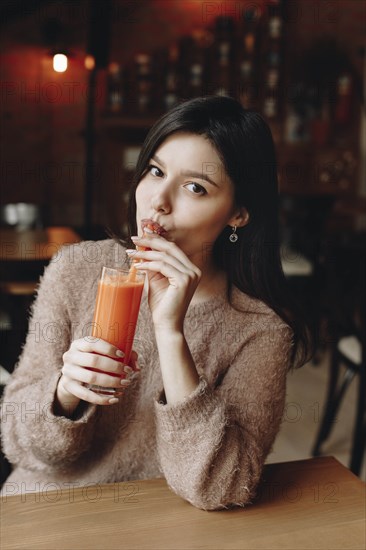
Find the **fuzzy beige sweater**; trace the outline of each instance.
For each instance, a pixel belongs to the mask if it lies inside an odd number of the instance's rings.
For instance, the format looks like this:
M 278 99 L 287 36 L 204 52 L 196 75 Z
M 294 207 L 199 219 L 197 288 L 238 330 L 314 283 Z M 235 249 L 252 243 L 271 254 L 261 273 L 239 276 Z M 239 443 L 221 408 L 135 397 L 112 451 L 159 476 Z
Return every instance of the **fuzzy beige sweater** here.
M 73 339 L 89 335 L 101 265 L 120 266 L 127 262 L 124 249 L 111 240 L 97 242 L 86 242 L 62 249 L 45 270 L 33 309 L 27 340 L 18 364 L 4 394 L 2 406 L 2 436 L 3 448 L 14 469 L 3 487 L 3 494 L 37 491 L 164 476 L 173 491 L 196 506 L 205 509 L 216 509 L 236 504 L 244 505 L 252 500 L 266 456 L 269 452 L 279 428 L 284 407 L 286 379 L 291 353 L 291 330 L 267 306 L 234 289 L 232 308 L 223 294 L 204 303 L 190 306 L 186 315 L 184 332 L 200 377 L 200 385 L 185 401 L 175 405 L 159 403 L 162 382 L 151 317 L 145 296 L 142 304 L 134 346 L 138 354 L 141 374 L 127 390 L 117 405 L 100 407 L 84 404 L 78 417 L 73 420 L 53 414 L 54 395 L 62 364 L 62 356 Z

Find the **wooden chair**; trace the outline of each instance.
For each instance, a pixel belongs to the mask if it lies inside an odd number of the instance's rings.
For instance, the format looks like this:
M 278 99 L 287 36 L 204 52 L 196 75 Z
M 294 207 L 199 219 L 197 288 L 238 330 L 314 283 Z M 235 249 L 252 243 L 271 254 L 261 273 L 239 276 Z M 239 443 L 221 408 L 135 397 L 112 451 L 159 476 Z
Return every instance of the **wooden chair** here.
M 323 307 L 323 295 L 325 283 L 325 278 L 323 262 L 323 250 L 326 237 L 326 228 L 335 200 L 334 196 L 328 195 L 305 196 L 281 195 L 280 203 L 282 266 L 290 288 L 301 307 L 309 325 L 311 325 L 315 340 L 314 344 L 315 350 L 313 365 L 320 363 L 320 356 L 323 351 L 321 336 L 321 331 L 324 312 Z
M 10 320 L 10 326 L 0 328 L 1 348 L 0 360 L 7 369 L 11 371 L 19 354 L 26 335 L 29 309 L 33 300 L 40 273 L 41 273 L 46 262 L 39 260 L 26 262 L 7 259 L 0 261 L 0 309 Z M 20 233 L 28 229 L 40 229 L 42 225 L 42 211 L 39 205 L 24 203 L 15 203 L 1 206 L 0 211 L 0 221 L 1 227 Z
M 329 328 L 331 343 L 331 355 L 329 379 L 326 402 L 320 428 L 312 452 L 313 456 L 321 455 L 321 448 L 328 438 L 332 430 L 340 406 L 352 381 L 356 378 L 358 386 L 355 421 L 353 431 L 349 467 L 356 475 L 360 475 L 366 443 L 366 324 L 365 320 L 366 310 L 366 267 L 365 238 L 358 243 L 353 241 L 332 247 L 332 261 L 329 267 L 331 272 L 330 279 L 331 293 L 333 306 L 329 314 Z

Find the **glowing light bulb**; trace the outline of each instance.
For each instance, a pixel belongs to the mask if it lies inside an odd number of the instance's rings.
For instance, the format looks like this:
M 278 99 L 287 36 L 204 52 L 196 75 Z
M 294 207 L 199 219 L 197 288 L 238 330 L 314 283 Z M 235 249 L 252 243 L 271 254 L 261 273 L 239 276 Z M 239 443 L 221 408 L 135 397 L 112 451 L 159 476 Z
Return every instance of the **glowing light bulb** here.
M 91 70 L 95 68 L 95 59 L 92 55 L 88 55 L 85 57 L 84 64 L 84 65 L 87 70 Z
M 66 55 L 62 54 L 55 54 L 53 57 L 53 67 L 54 71 L 59 72 L 64 72 L 67 70 L 68 64 L 68 59 Z

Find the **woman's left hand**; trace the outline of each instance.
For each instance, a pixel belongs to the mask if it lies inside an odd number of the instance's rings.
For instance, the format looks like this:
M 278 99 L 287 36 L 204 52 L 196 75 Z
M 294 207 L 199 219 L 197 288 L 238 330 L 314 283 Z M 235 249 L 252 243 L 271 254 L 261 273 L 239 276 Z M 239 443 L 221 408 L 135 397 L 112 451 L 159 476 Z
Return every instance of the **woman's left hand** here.
M 137 260 L 136 269 L 146 271 L 149 285 L 148 300 L 154 323 L 155 329 L 161 328 L 183 332 L 183 324 L 187 309 L 200 280 L 201 272 L 198 267 L 193 264 L 182 250 L 173 242 L 168 241 L 159 235 L 150 235 L 139 238 L 135 237 L 131 238 L 138 248 L 140 246 L 152 249 L 143 251 L 135 250 L 127 252 L 133 260 Z

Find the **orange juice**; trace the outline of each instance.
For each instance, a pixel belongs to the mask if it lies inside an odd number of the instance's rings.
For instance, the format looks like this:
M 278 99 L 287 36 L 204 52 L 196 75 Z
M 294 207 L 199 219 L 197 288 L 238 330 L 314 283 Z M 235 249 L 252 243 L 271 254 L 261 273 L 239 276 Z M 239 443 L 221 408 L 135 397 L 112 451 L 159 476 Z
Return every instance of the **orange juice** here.
M 108 268 L 104 267 L 101 279 L 98 284 L 98 289 L 93 324 L 92 336 L 105 340 L 124 352 L 125 356 L 122 361 L 126 364 L 129 363 L 140 305 L 144 282 L 144 275 L 140 273 L 136 272 L 133 277 L 126 271 Z

